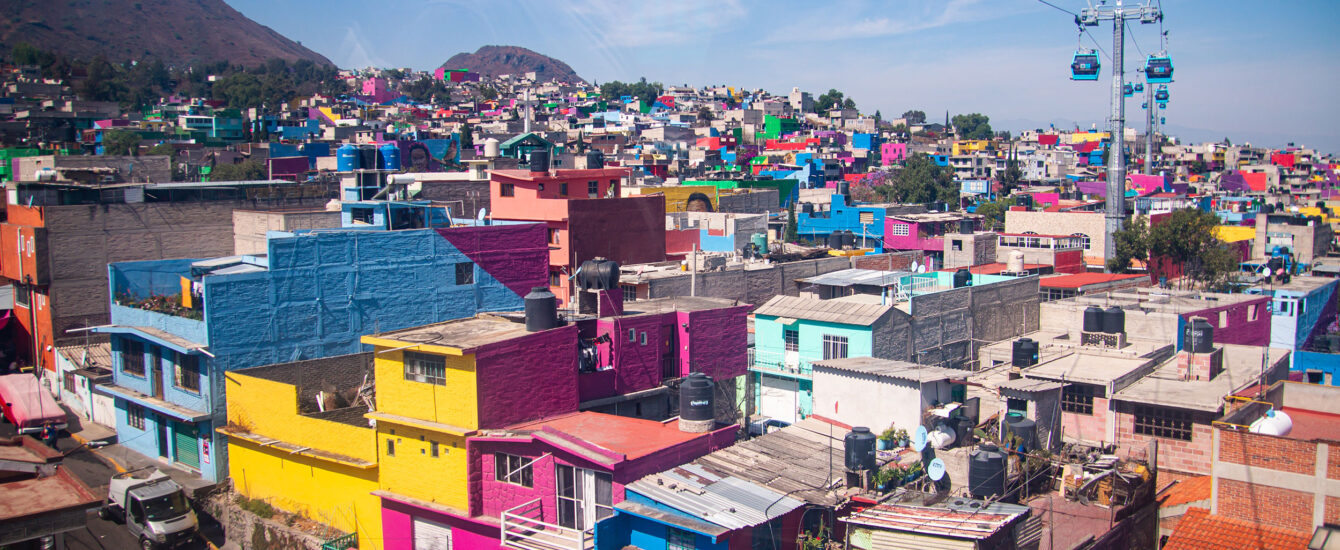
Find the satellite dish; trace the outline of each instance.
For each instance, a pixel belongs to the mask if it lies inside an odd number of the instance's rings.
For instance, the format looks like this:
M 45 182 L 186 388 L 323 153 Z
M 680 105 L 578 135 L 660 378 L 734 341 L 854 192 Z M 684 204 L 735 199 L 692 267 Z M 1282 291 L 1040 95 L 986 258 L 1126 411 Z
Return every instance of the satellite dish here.
M 925 265 L 921 265 L 917 267 L 917 273 L 921 274 L 926 272 L 926 267 Z
M 487 214 L 486 209 L 487 208 L 480 208 L 477 218 L 481 222 L 485 220 Z
M 917 262 L 913 261 L 910 266 L 910 271 L 915 272 L 916 272 L 919 266 Z
M 928 477 L 934 481 L 938 481 L 942 479 L 946 472 L 946 464 L 939 458 L 934 458 L 929 464 L 926 469 Z
M 924 426 L 918 426 L 914 434 L 912 443 L 915 450 L 919 452 L 925 449 L 927 444 L 928 432 Z

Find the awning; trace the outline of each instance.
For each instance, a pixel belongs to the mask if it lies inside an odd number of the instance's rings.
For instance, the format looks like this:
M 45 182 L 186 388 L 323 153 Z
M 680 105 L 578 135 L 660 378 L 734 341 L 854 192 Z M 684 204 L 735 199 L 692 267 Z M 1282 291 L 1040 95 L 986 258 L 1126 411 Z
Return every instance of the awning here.
M 159 345 L 187 354 L 201 354 L 213 357 L 206 346 L 158 329 L 150 327 L 118 325 L 108 325 L 92 328 L 89 332 L 112 334 L 129 334 Z
M 168 416 L 192 423 L 208 420 L 212 417 L 212 413 L 192 410 L 121 386 L 102 384 L 93 386 L 94 393 L 127 400 Z

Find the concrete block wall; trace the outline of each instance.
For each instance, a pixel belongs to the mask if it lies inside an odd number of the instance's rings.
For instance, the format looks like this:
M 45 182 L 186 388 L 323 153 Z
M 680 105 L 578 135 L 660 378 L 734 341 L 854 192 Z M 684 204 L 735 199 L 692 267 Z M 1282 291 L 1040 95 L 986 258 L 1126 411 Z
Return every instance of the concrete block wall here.
M 1061 411 L 1062 437 L 1063 441 L 1082 441 L 1090 444 L 1104 442 L 1111 442 L 1108 436 L 1109 401 L 1107 398 L 1094 396 L 1092 414 L 1085 414 Z
M 1222 427 L 1215 430 L 1214 499 L 1214 513 L 1237 519 L 1257 521 L 1303 532 L 1310 532 L 1320 524 L 1340 521 L 1340 492 L 1331 489 L 1340 478 L 1340 453 L 1327 441 L 1306 441 L 1284 437 L 1251 433 L 1243 429 Z
M 748 193 L 730 194 L 720 194 L 717 199 L 719 212 L 744 213 L 762 213 L 779 210 L 779 192 L 775 189 L 766 189 L 764 190 L 754 190 Z
M 417 198 L 446 204 L 451 210 L 452 216 L 458 218 L 475 218 L 480 210 L 490 210 L 489 181 L 462 181 L 458 182 L 432 181 L 421 183 L 421 190 Z
M 921 252 L 899 252 L 886 254 L 852 257 L 832 257 L 777 264 L 763 269 L 735 270 L 701 273 L 697 275 L 696 296 L 731 299 L 758 306 L 778 295 L 798 296 L 800 291 L 794 279 L 809 277 L 851 268 L 894 270 L 905 269 L 915 260 L 920 262 Z M 692 273 L 685 272 L 679 275 L 651 280 L 648 284 L 648 299 L 690 295 Z
M 1193 475 L 1207 475 L 1211 473 L 1211 465 L 1213 453 L 1213 428 L 1209 425 L 1214 415 L 1204 414 L 1193 415 L 1192 437 L 1190 441 L 1157 437 L 1148 435 L 1135 433 L 1133 408 L 1130 404 L 1120 401 L 1114 417 L 1116 429 L 1116 442 L 1120 452 L 1144 458 L 1150 440 L 1157 439 L 1159 443 L 1158 452 L 1158 465 L 1161 479 L 1165 471 Z
M 265 254 L 267 250 L 267 231 L 290 231 L 341 227 L 340 211 L 311 210 L 305 211 L 275 211 L 235 210 L 233 214 L 234 236 L 234 254 Z
M 577 326 L 569 325 L 564 327 L 538 332 L 480 348 L 476 353 L 476 367 L 478 418 L 480 428 L 500 428 L 517 423 L 577 410 L 579 401 L 577 380 L 578 370 Z

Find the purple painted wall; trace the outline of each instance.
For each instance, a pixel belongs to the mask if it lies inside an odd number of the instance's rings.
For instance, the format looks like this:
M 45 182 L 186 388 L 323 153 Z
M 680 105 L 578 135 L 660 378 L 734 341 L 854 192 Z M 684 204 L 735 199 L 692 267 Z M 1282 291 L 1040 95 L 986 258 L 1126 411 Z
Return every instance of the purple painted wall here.
M 599 347 L 602 365 L 612 365 L 615 372 L 615 393 L 622 394 L 658 387 L 664 378 L 662 358 L 665 346 L 662 327 L 668 324 L 667 317 L 673 318 L 671 314 L 631 316 L 597 320 L 598 334 L 610 334 L 611 343 Z M 634 331 L 633 341 L 630 341 L 630 331 Z M 646 344 L 641 344 L 645 333 Z
M 543 224 L 519 224 L 437 229 L 438 233 L 454 246 L 474 261 L 477 265 L 519 296 L 524 296 L 533 287 L 548 286 L 549 254 L 547 240 L 547 227 Z
M 744 375 L 747 370 L 747 316 L 751 306 L 741 305 L 736 307 L 677 313 L 676 320 L 680 376 L 685 376 L 692 372 L 703 372 L 714 380 L 721 380 Z
M 495 526 L 418 507 L 389 499 L 382 498 L 382 514 L 384 545 L 385 550 L 414 550 L 413 518 L 416 517 L 451 526 L 452 530 L 452 550 L 492 550 L 500 548 L 500 532 Z
M 578 328 L 575 324 L 530 334 L 503 342 L 481 347 L 476 353 L 476 376 L 478 388 L 479 424 L 483 429 L 498 428 L 522 422 L 575 411 L 578 405 L 577 355 Z
M 1206 309 L 1182 314 L 1183 326 L 1194 317 L 1205 317 L 1214 327 L 1213 342 L 1223 344 L 1233 344 L 1257 346 L 1264 346 L 1270 344 L 1271 314 L 1269 308 L 1270 296 L 1261 296 L 1255 299 L 1230 305 Z M 1221 311 L 1222 315 L 1225 326 L 1221 326 Z
M 884 239 L 886 249 L 903 250 L 943 251 L 943 237 L 939 236 L 924 238 L 919 237 L 920 224 L 900 221 L 893 218 L 885 218 Z M 907 236 L 896 235 L 893 229 L 899 225 L 909 225 Z

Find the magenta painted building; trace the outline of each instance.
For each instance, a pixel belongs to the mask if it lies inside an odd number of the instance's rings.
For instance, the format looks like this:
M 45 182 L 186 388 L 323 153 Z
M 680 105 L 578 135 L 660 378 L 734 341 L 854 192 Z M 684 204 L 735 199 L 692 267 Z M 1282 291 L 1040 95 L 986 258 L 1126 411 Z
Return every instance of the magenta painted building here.
M 885 217 L 884 240 L 885 250 L 921 250 L 938 256 L 944 252 L 944 243 L 943 236 L 947 233 L 971 233 L 976 231 L 980 224 L 980 217 L 948 212 L 930 212 L 932 213 L 891 216 Z
M 580 550 L 597 521 L 612 514 L 613 506 L 624 500 L 624 486 L 642 477 L 677 466 L 734 443 L 736 427 L 731 425 L 705 433 L 682 432 L 676 421 L 662 422 L 589 412 L 580 412 L 476 435 L 467 439 L 469 510 L 457 510 L 412 499 L 382 494 L 385 550 L 414 550 L 415 525 L 449 528 L 452 550 L 501 549 L 504 530 L 510 538 L 522 537 L 539 527 L 546 531 L 551 548 Z
M 882 162 L 886 165 L 892 162 L 906 160 L 907 156 L 907 143 L 895 143 L 887 142 L 880 145 L 880 153 Z

